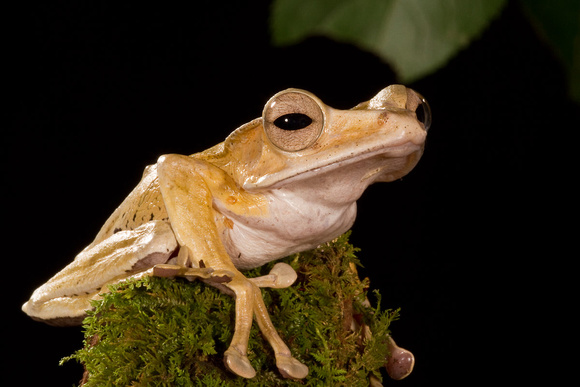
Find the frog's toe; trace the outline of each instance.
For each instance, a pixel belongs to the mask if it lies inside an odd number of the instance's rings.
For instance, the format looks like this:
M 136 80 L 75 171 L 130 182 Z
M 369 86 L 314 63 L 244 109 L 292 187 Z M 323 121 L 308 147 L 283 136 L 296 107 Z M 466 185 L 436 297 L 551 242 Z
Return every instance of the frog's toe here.
M 275 280 L 275 284 L 274 288 L 285 288 L 291 286 L 295 282 L 297 278 L 297 274 L 295 270 L 289 265 L 282 262 L 280 262 L 275 265 L 269 273 L 275 275 L 276 279 Z
M 293 284 L 297 278 L 297 275 L 294 269 L 289 265 L 285 263 L 277 263 L 272 269 L 268 275 L 253 278 L 249 278 L 250 281 L 259 287 L 282 288 L 286 288 Z
M 291 356 L 283 355 L 278 355 L 276 359 L 276 364 L 281 374 L 286 378 L 301 379 L 305 378 L 308 374 L 309 370 L 307 366 L 302 363 Z
M 224 356 L 224 362 L 227 368 L 231 371 L 239 376 L 246 378 L 253 378 L 256 374 L 256 372 L 250 363 L 246 355 L 242 354 L 235 348 L 230 347 L 225 351 Z
M 400 380 L 408 376 L 412 372 L 415 361 L 414 355 L 409 351 L 396 345 L 395 341 L 389 336 L 388 341 L 389 350 L 390 354 L 387 358 L 386 370 L 390 377 L 395 380 Z

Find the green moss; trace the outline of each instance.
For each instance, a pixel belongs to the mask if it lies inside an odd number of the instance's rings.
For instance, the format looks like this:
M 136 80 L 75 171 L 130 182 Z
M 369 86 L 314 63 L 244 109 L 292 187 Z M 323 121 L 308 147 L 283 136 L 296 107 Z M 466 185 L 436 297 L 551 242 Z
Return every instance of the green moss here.
M 150 277 L 113 286 L 103 300 L 95 303 L 96 308 L 84 321 L 85 347 L 63 361 L 74 359 L 83 363 L 89 375 L 86 386 L 123 385 L 212 386 L 312 386 L 329 385 L 368 386 L 371 373 L 381 380 L 380 367 L 384 366 L 387 349 L 385 338 L 389 333 L 389 323 L 398 317 L 398 310 L 382 310 L 370 307 L 367 300 L 368 279 L 360 281 L 356 272 L 359 262 L 355 255 L 356 249 L 348 243 L 348 233 L 312 251 L 293 255 L 283 260 L 298 272 L 298 281 L 288 289 L 262 289 L 263 296 L 273 322 L 296 358 L 308 365 L 310 372 L 305 380 L 297 381 L 282 378 L 276 368 L 272 349 L 263 338 L 255 323 L 252 328 L 248 356 L 258 375 L 252 379 L 244 379 L 226 371 L 222 359 L 232 337 L 234 324 L 234 299 L 201 282 Z M 274 263 L 245 273 L 249 277 L 267 274 Z M 370 339 L 364 337 L 364 325 L 368 325 L 373 333 Z M 353 317 L 360 326 L 354 332 L 351 328 Z

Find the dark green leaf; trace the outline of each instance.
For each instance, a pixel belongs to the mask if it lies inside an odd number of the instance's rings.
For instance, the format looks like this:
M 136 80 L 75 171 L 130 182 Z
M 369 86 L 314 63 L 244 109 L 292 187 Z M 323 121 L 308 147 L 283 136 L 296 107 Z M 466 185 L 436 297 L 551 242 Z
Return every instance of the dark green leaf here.
M 409 82 L 436 70 L 478 35 L 500 11 L 506 0 L 325 0 L 321 1 L 303 0 L 276 0 L 273 5 L 271 24 L 274 43 L 281 45 L 295 43 L 309 36 L 316 35 L 327 36 L 336 40 L 351 43 L 374 53 L 389 63 L 404 82 Z
M 576 0 L 544 1 L 546 0 L 522 0 L 524 7 L 527 11 L 534 26 L 539 33 L 550 45 L 556 54 L 562 60 L 568 75 L 569 85 L 571 94 L 576 101 L 580 103 L 580 1 Z

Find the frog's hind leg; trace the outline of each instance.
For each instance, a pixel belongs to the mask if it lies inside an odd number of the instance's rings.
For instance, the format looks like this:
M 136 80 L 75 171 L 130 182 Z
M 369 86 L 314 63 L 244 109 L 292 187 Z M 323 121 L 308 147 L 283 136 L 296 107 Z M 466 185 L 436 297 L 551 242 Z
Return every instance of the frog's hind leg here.
M 171 227 L 168 223 L 161 221 L 151 221 L 140 226 L 133 230 L 125 230 L 114 234 L 97 244 L 90 246 L 77 255 L 75 259 L 46 283 L 34 291 L 29 301 L 22 306 L 23 311 L 34 319 L 54 325 L 77 325 L 81 323 L 87 310 L 91 309 L 91 300 L 98 298 L 100 293 L 106 292 L 108 285 L 120 282 L 145 271 L 156 264 L 167 261 L 177 247 L 177 242 L 174 237 Z

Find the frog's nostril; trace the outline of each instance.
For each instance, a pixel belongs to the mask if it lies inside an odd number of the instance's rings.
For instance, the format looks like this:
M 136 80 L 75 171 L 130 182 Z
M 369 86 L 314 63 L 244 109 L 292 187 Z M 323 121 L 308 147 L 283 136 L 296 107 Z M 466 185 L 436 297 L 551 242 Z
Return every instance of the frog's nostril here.
M 428 131 L 431 125 L 432 119 L 431 110 L 429 105 L 425 98 L 419 95 L 420 101 L 415 111 L 417 118 L 423 125 L 426 131 Z

